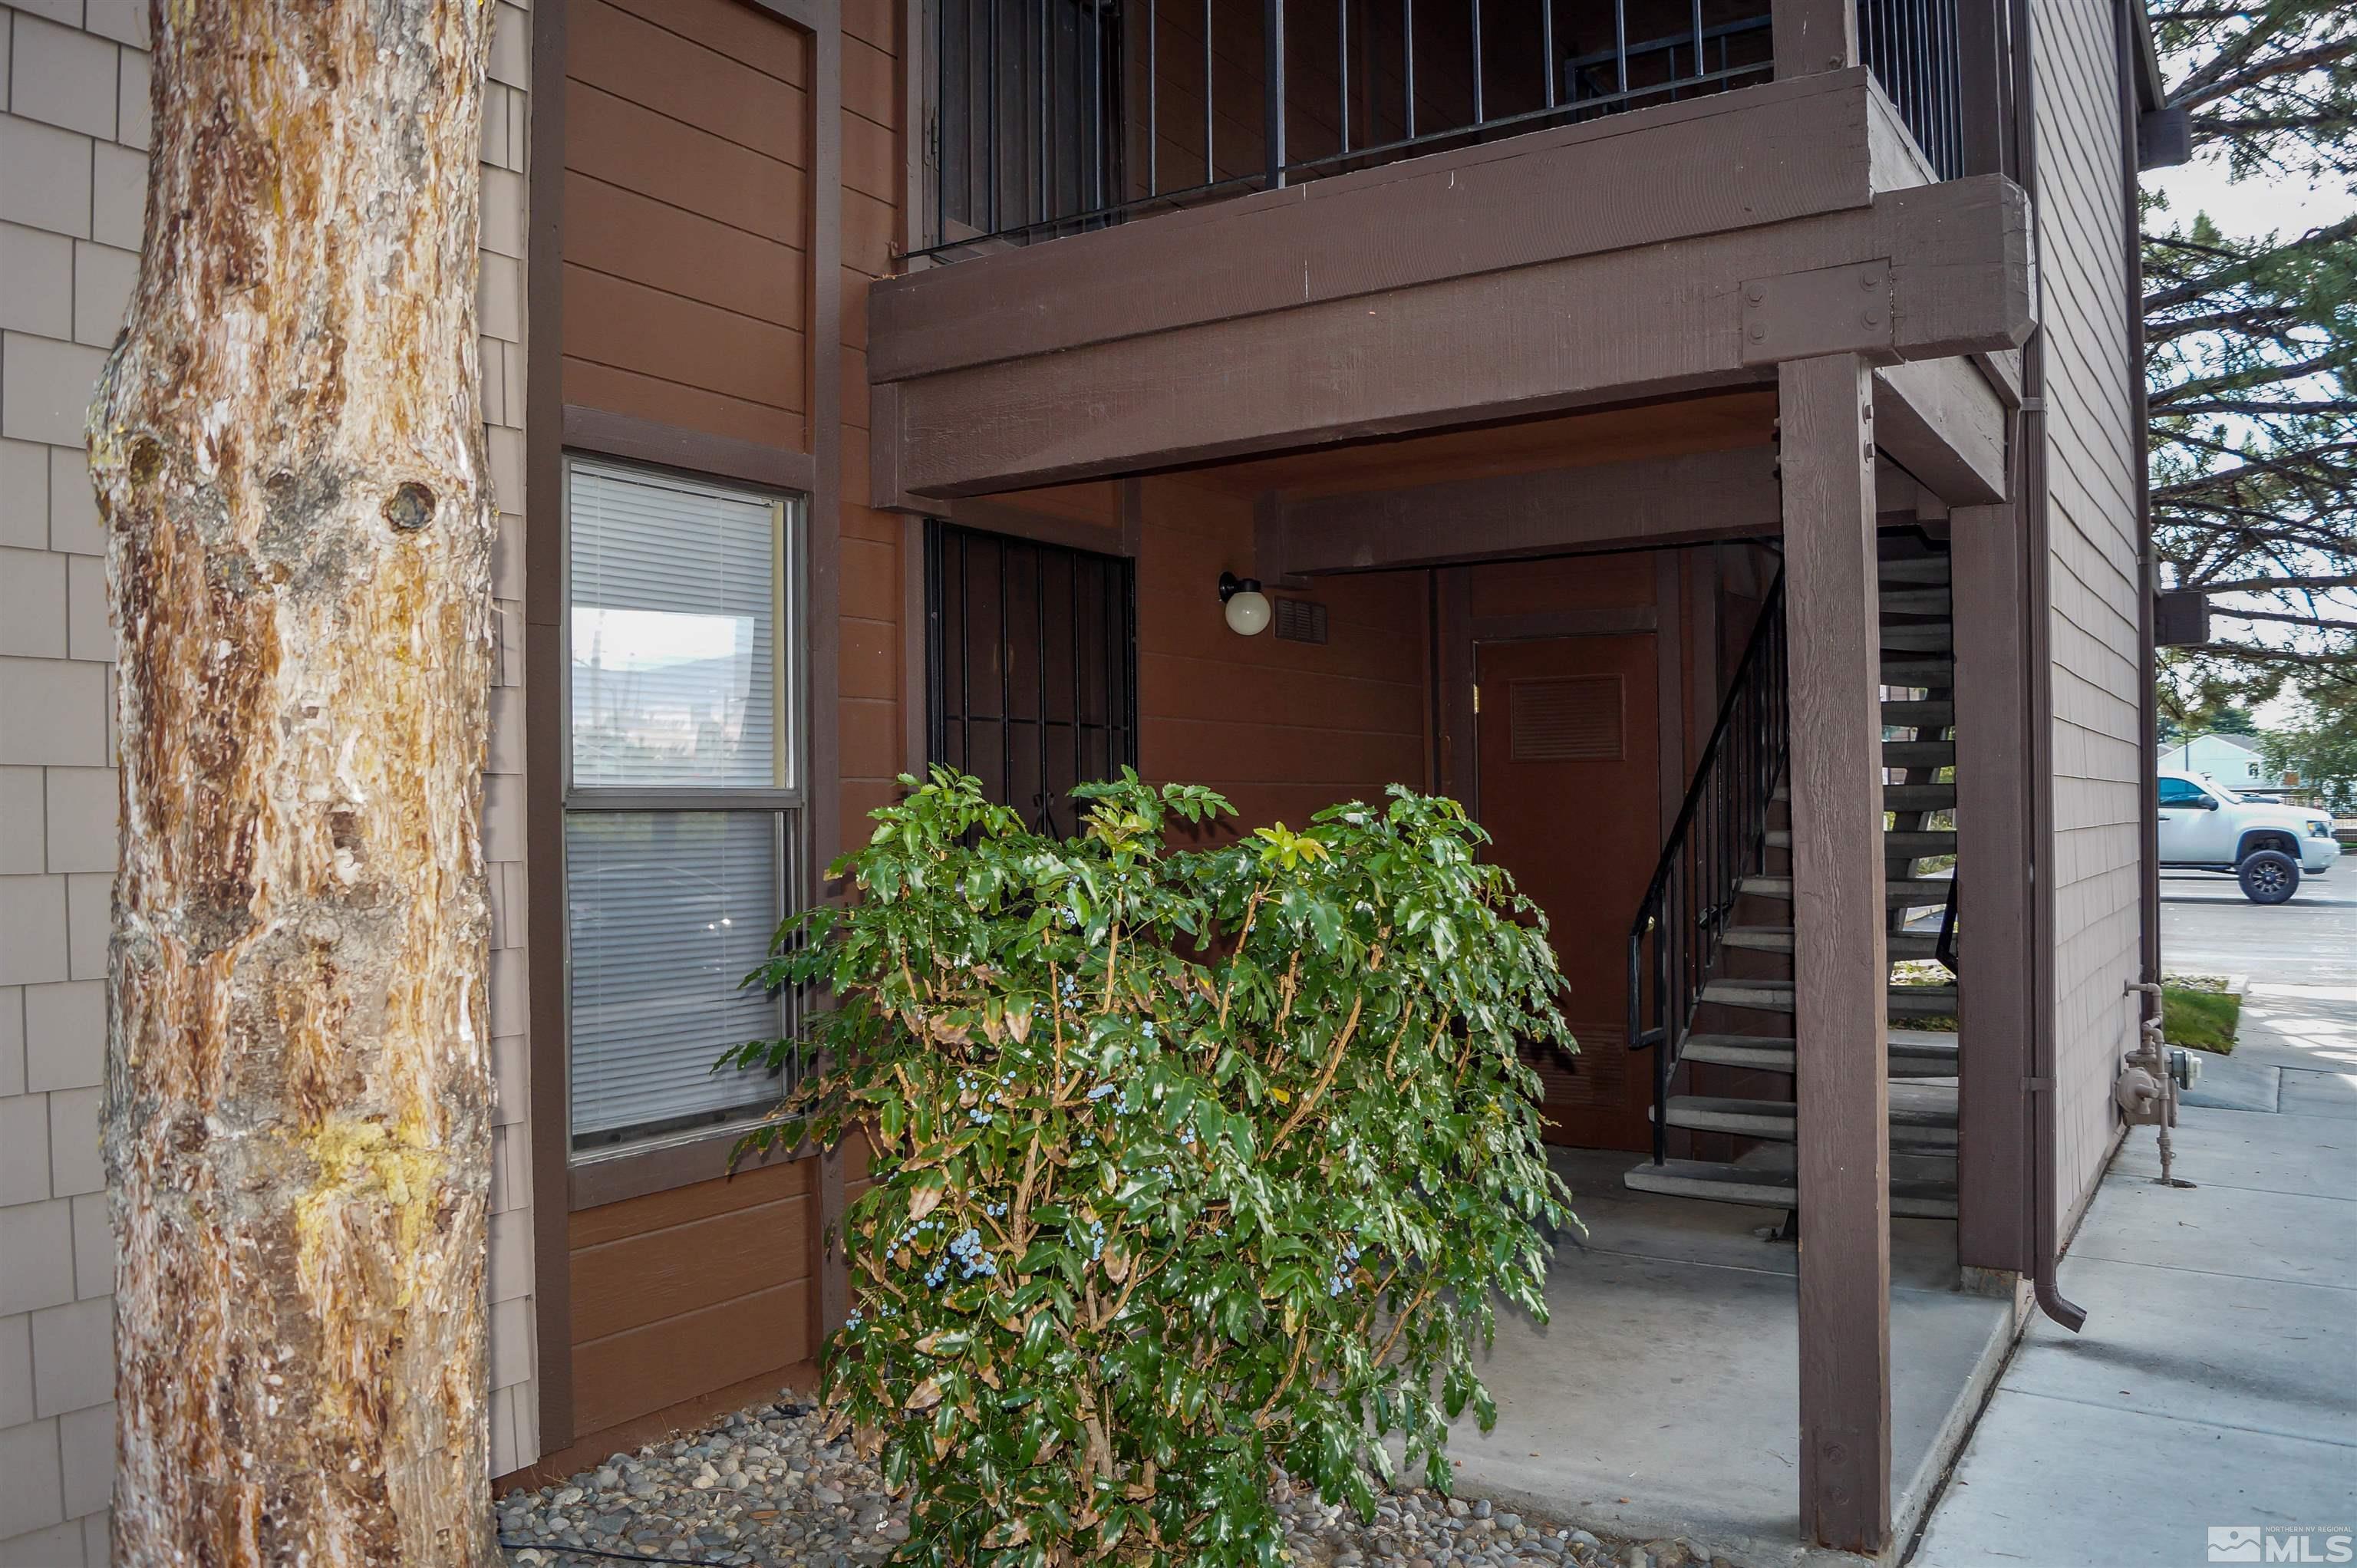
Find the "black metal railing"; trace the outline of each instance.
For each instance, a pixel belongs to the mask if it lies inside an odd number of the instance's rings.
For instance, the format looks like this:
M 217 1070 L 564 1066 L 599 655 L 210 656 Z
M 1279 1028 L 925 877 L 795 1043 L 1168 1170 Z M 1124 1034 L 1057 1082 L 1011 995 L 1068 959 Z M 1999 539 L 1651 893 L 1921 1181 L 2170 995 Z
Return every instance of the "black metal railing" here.
M 1653 1051 L 1654 1106 L 1652 1151 L 1656 1165 L 1665 1158 L 1669 1087 L 1697 1000 L 1714 967 L 1744 878 L 1764 871 L 1770 806 L 1789 758 L 1788 650 L 1781 572 L 1771 587 L 1631 929 L 1628 949 L 1628 1047 Z
M 1767 81 L 1774 73 L 1767 0 L 1755 0 L 1756 14 L 1706 26 L 1701 0 L 931 0 L 933 244 L 916 254 L 939 258 L 1100 227 L 1135 216 L 1391 162 L 1406 156 Z
M 1894 104 L 1935 175 L 1942 179 L 1958 178 L 1964 171 L 1960 42 L 1956 0 L 1857 0 L 1860 53 Z

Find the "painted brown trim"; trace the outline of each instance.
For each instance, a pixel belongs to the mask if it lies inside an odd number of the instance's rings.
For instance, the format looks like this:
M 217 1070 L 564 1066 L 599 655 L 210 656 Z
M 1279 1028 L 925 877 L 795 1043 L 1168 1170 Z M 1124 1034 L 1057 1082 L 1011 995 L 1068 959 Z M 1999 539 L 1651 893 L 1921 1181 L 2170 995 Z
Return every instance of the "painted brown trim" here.
M 1795 913 L 1797 1162 L 1803 1235 L 1799 1293 L 1800 1509 L 1805 1541 L 1872 1555 L 1890 1541 L 1891 1427 L 1889 1310 L 1889 1233 L 1884 866 L 1871 849 L 1882 832 L 1877 522 L 1870 450 L 1872 407 L 1867 367 L 1853 354 L 1781 366 L 1780 402 L 1790 655 L 1791 813 Z
M 817 459 L 813 453 L 740 440 L 609 411 L 568 403 L 562 408 L 563 444 L 566 448 L 640 462 L 701 475 L 807 495 L 815 489 Z
M 809 441 L 815 462 L 808 562 L 806 565 L 811 771 L 805 839 L 810 859 L 803 880 L 812 899 L 825 896 L 823 874 L 839 851 L 841 790 L 838 725 L 842 498 L 842 294 L 846 285 L 841 259 L 843 210 L 840 0 L 758 0 L 801 22 L 812 38 L 809 277 Z M 813 1342 L 822 1346 L 850 1310 L 847 1264 L 839 1240 L 844 1153 L 839 1144 L 819 1154 L 820 1224 L 813 1228 Z M 839 1196 L 833 1210 L 826 1206 L 829 1192 Z
M 1782 503 L 1775 475 L 1773 448 L 1762 446 L 1545 472 L 1474 478 L 1393 490 L 1305 499 L 1283 503 L 1273 532 L 1282 552 L 1264 567 L 1297 575 L 1450 564 L 1773 533 L 1781 527 Z
M 1471 609 L 1471 573 L 1460 565 L 1437 571 L 1435 601 L 1436 635 L 1439 644 L 1440 686 L 1435 695 L 1437 736 L 1435 770 L 1441 792 L 1461 801 L 1479 817 L 1477 719 L 1474 703 L 1476 639 Z
M 882 281 L 871 291 L 870 379 L 881 383 L 1499 271 L 1867 206 L 1870 199 L 1867 72 L 1747 88 L 1273 190 Z
M 769 1165 L 808 1157 L 810 1151 L 804 1147 L 769 1155 L 749 1155 L 740 1164 L 732 1165 L 731 1155 L 746 1128 L 732 1124 L 701 1137 L 630 1153 L 572 1163 L 568 1167 L 568 1209 L 578 1211 Z
M 2006 499 L 2007 491 L 2007 412 L 1997 394 L 1969 360 L 1920 360 L 1878 368 L 1874 373 L 1877 443 L 1879 450 L 1949 506 L 1995 504 Z
M 2028 1273 L 2031 1261 L 2030 1102 L 2022 1086 L 2030 1069 L 2031 1002 L 2021 977 L 2030 972 L 2029 732 L 2025 597 L 2018 515 L 2010 505 L 1960 509 L 1952 515 L 1949 533 L 1954 634 L 1956 732 L 1970 764 L 1957 769 L 1958 865 L 1969 868 L 1973 959 L 1959 979 L 1959 1260 L 1964 1266 Z
M 1032 510 L 1002 501 L 968 498 L 951 502 L 934 502 L 931 510 L 960 526 L 1030 541 L 1110 555 L 1135 556 L 1135 545 L 1118 521 L 1111 527 Z
M 1849 0 L 1772 0 L 1770 10 L 1775 70 L 1778 81 L 1856 68 L 1859 59 L 1855 8 Z
M 928 520 L 918 514 L 903 517 L 902 541 L 901 714 L 903 724 L 903 769 L 922 779 L 929 760 L 931 726 L 930 698 L 931 633 L 926 541 Z
M 562 639 L 564 606 L 563 537 L 562 271 L 566 0 L 541 0 L 533 9 L 527 231 L 525 637 L 526 734 L 527 929 L 534 934 L 527 963 L 536 1383 L 541 1452 L 562 1451 L 575 1440 L 571 1346 L 569 1203 L 569 1065 L 565 1025 L 563 854 L 563 703 L 567 656 Z
M 1684 629 L 1682 565 L 1678 551 L 1663 549 L 1653 553 L 1653 593 L 1656 619 L 1656 741 L 1661 812 L 1656 842 L 1665 842 L 1683 803 L 1688 784 L 1685 737 L 1683 657 Z
M 1624 635 L 1653 632 L 1663 623 L 1656 605 L 1528 613 L 1524 614 L 1473 617 L 1470 621 L 1472 640 L 1482 643 L 1570 637 Z
M 1870 182 L 1877 193 L 1933 183 L 1938 178 L 1906 123 L 1879 81 L 1869 75 L 1867 93 Z
M 2007 119 L 2005 102 L 2005 26 L 2001 0 L 1959 0 L 1956 12 L 1964 172 L 1970 174 L 2000 173 L 2008 171 L 2004 134 Z
M 1887 359 L 1936 358 L 2018 345 L 2029 329 L 2028 212 L 2020 190 L 1996 176 L 1887 193 L 1871 206 L 1639 250 L 1585 255 L 1394 290 L 1375 299 L 1346 299 L 937 374 L 899 383 L 897 482 L 911 495 L 963 496 L 1729 386 L 1757 384 L 1768 368 L 1746 362 L 1741 293 L 1746 280 L 1889 260 L 1892 311 Z M 1400 233 L 1401 224 L 1364 227 L 1339 204 L 1329 214 L 1353 234 Z M 1049 310 L 997 314 L 1039 318 L 1086 303 L 1065 295 Z M 1116 277 L 1086 285 L 1128 295 L 1142 285 Z M 1429 236 L 1407 223 L 1402 248 L 1419 248 Z M 986 259 L 939 270 L 942 276 L 992 264 Z M 1049 252 L 1102 237 L 1085 234 L 1039 249 Z

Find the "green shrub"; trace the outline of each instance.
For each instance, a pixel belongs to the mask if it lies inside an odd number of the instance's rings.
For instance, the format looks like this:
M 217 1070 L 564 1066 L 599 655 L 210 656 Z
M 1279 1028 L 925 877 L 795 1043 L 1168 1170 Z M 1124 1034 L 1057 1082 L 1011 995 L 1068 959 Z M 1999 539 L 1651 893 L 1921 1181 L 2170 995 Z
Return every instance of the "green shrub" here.
M 738 1058 L 777 1065 L 814 1051 L 829 1059 L 754 1142 L 868 1135 L 876 1180 L 845 1220 L 857 1310 L 830 1345 L 823 1377 L 830 1410 L 880 1438 L 887 1480 L 914 1487 L 912 1532 L 900 1561 L 956 1564 L 1278 1563 L 1282 1538 L 1266 1494 L 1277 1468 L 1365 1514 L 1392 1469 L 1388 1433 L 1435 1487 L 1447 1487 L 1446 1423 L 1469 1406 L 1486 1429 L 1495 1413 L 1472 1361 L 1492 1329 L 1492 1293 L 1543 1318 L 1544 1228 L 1570 1219 L 1537 1140 L 1536 1083 L 1517 1046 L 1571 1047 L 1553 998 L 1560 978 L 1537 911 L 1475 853 L 1485 837 L 1455 803 L 1394 789 L 1387 806 L 1340 805 L 1298 835 L 1278 826 L 1220 849 L 1170 852 L 1165 830 L 1231 811 L 1207 789 L 1122 782 L 1089 786 L 1085 832 L 1062 843 L 1033 834 L 969 779 L 940 770 L 879 811 L 871 843 L 842 862 L 858 897 L 789 925 L 762 982 L 832 987 L 804 1042 L 747 1047 Z

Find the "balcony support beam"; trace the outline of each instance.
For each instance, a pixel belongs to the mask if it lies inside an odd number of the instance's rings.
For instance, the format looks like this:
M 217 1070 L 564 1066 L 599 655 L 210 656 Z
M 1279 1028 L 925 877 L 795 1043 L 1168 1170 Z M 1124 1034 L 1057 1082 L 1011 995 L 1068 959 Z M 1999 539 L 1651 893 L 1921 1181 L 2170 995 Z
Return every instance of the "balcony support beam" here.
M 1781 504 L 1772 447 L 1760 446 L 1521 474 L 1482 476 L 1398 489 L 1301 498 L 1272 498 L 1261 532 L 1260 575 L 1272 577 L 1511 559 L 1578 551 L 1686 543 L 1746 537 L 1773 537 L 1781 529 Z
M 1909 361 L 1875 370 L 1876 441 L 1879 450 L 1951 507 L 1988 505 L 2004 501 L 2007 496 L 2007 408 L 1972 360 L 1956 358 Z
M 1590 254 L 1009 359 L 883 384 L 875 402 L 875 505 L 921 509 L 925 498 L 960 497 L 1711 389 L 1757 384 L 1772 371 L 1748 355 L 1741 305 L 1747 282 L 1821 269 L 1888 263 L 1890 306 L 1874 358 L 1883 363 L 2013 348 L 2029 330 L 2027 214 L 2018 187 L 1994 176 L 1888 193 L 1866 207 L 1659 245 Z M 1035 297 L 1043 315 L 1072 303 L 1053 293 Z M 1125 279 L 1073 285 L 1130 291 Z M 1081 247 L 1094 235 L 1049 245 Z
M 1870 369 L 1859 355 L 1844 353 L 1781 364 L 1779 377 L 1790 675 L 1790 782 L 1795 939 L 1797 1168 L 1802 1242 L 1799 1286 L 1800 1514 L 1807 1541 L 1872 1556 L 1890 1541 L 1891 1419 L 1889 1308 L 1890 1205 L 1887 1053 L 1888 972 L 1883 858 L 1868 850 L 1883 833 L 1878 552 Z

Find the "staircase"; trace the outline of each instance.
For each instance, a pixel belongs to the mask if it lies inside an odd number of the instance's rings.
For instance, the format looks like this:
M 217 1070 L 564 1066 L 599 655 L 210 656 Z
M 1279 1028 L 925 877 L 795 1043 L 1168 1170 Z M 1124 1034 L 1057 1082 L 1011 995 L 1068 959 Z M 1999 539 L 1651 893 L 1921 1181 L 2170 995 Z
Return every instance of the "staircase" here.
M 1781 583 L 1769 598 L 1631 936 L 1631 1047 L 1654 1053 L 1653 1159 L 1626 1173 L 1625 1185 L 1635 1190 L 1795 1211 L 1794 939 L 1781 683 L 1785 671 Z M 1951 966 L 1943 983 L 1889 985 L 1891 1212 L 1903 1216 L 1952 1219 L 1956 1215 L 1957 1035 L 1919 1025 L 1955 1016 L 1953 877 L 1925 873 L 1921 862 L 1954 855 L 1953 628 L 1945 549 L 1910 530 L 1883 535 L 1879 564 L 1884 789 L 1889 958 L 1941 961 Z M 1946 910 L 1941 933 L 1906 929 L 1926 908 Z M 1694 1150 L 1718 1158 L 1669 1157 L 1674 1129 Z

